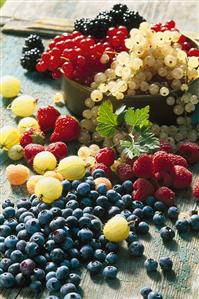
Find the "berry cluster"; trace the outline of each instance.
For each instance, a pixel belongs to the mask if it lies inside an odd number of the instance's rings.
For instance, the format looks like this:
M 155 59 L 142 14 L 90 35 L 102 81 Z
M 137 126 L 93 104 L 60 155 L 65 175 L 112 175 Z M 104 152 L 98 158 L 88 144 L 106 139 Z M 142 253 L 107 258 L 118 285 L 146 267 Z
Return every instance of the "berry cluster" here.
M 25 39 L 25 44 L 23 48 L 22 49 L 22 55 L 20 59 L 20 62 L 23 68 L 28 70 L 29 71 L 35 71 L 35 67 L 37 63 L 40 58 L 42 53 L 44 50 L 44 46 L 40 37 L 40 36 L 32 34 L 30 36 Z
M 107 68 L 115 55 L 115 52 L 119 52 L 126 49 L 124 41 L 128 34 L 127 28 L 123 26 L 116 27 L 109 28 L 107 38 L 101 40 L 97 40 L 91 37 L 86 37 L 76 30 L 70 35 L 65 34 L 55 37 L 53 41 L 48 45 L 48 49 L 43 53 L 39 62 L 36 67 L 38 72 L 43 72 L 48 71 L 52 72 L 53 79 L 61 76 L 61 71 L 68 78 L 89 86 L 93 79 L 95 74 L 103 71 Z
M 141 16 L 140 16 L 138 12 L 130 11 L 126 5 L 120 4 L 115 4 L 110 11 L 105 11 L 101 12 L 93 19 L 83 18 L 76 20 L 74 24 L 75 30 L 76 30 L 87 36 L 90 35 L 93 37 L 98 38 L 105 38 L 108 30 L 111 27 L 122 25 L 128 28 L 128 30 L 132 29 L 133 28 L 138 28 L 141 22 L 145 21 L 145 19 Z

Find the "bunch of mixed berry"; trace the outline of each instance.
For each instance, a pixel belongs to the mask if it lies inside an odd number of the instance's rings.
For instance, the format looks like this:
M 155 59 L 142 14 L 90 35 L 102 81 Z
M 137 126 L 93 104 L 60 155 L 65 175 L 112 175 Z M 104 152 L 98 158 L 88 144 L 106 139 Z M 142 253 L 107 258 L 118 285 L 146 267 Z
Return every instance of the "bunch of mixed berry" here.
M 20 62 L 23 68 L 28 70 L 31 71 L 35 71 L 35 67 L 37 63 L 40 58 L 42 53 L 44 50 L 44 46 L 40 37 L 40 36 L 33 34 L 30 35 L 30 36 L 25 39 L 25 44 L 22 49 L 22 55 L 20 59 Z

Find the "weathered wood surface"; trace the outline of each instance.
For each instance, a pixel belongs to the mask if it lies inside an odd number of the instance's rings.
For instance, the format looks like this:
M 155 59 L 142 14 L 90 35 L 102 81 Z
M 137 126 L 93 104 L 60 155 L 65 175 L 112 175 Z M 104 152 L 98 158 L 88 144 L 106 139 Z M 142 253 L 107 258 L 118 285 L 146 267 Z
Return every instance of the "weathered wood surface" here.
M 175 240 L 167 246 L 163 245 L 156 228 L 150 225 L 150 235 L 144 238 L 145 252 L 143 258 L 134 259 L 130 259 L 127 253 L 125 246 L 120 251 L 118 280 L 108 283 L 104 281 L 100 276 L 93 280 L 86 271 L 82 271 L 82 281 L 81 285 L 84 292 L 84 298 L 89 299 L 136 299 L 141 298 L 139 291 L 142 286 L 151 286 L 153 289 L 161 291 L 166 299 L 199 299 L 199 238 L 198 234 L 190 235 L 186 235 L 182 237 L 176 236 Z M 110 8 L 113 1 L 36 1 L 10 1 L 8 0 L 1 12 L 3 16 L 34 20 L 39 17 L 63 17 L 72 18 L 84 16 L 92 16 L 100 10 Z M 19 64 L 19 60 L 24 39 L 15 36 L 5 35 L 1 35 L 1 74 L 15 74 L 22 82 L 23 92 L 34 96 L 40 99 L 39 105 L 51 102 L 55 94 L 60 88 L 59 82 L 46 79 L 41 74 L 34 74 L 30 75 L 24 72 Z M 151 2 L 147 1 L 131 1 L 127 4 L 133 9 L 138 10 L 147 18 L 151 21 L 165 21 L 170 18 L 174 18 L 180 28 L 185 31 L 198 32 L 197 1 L 176 2 L 174 1 Z M 171 256 L 174 262 L 174 272 L 168 276 L 164 276 L 161 271 L 149 276 L 143 267 L 143 262 L 146 257 L 151 257 L 158 260 L 160 256 L 166 255 Z M 6 181 L 4 173 L 6 164 L 1 168 L 0 175 L 0 200 L 1 202 L 6 198 L 10 197 L 16 200 L 26 195 L 23 188 L 11 188 Z M 0 298 L 6 299 L 45 298 L 48 292 L 35 295 L 27 289 L 20 290 L 15 288 L 14 290 L 0 290 Z M 181 192 L 178 196 L 177 203 L 180 207 L 182 211 L 190 211 L 197 207 L 189 192 Z M 5 109 L 8 103 L 0 101 L 0 127 L 4 124 L 14 124 L 15 120 L 12 116 L 10 111 Z M 195 177 L 199 175 L 199 164 L 194 167 Z M 64 107 L 63 112 L 67 110 Z

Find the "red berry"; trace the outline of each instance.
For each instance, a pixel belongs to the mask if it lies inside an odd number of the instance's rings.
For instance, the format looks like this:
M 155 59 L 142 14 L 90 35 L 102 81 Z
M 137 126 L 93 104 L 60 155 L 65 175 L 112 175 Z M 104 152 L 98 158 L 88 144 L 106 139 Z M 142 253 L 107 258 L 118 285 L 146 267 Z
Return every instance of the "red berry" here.
M 181 35 L 178 41 L 179 44 L 184 44 L 182 43 L 186 42 L 186 37 L 183 35 Z
M 154 194 L 155 190 L 153 185 L 147 180 L 143 178 L 139 178 L 134 182 L 133 186 L 134 190 L 132 194 L 134 200 L 144 201 L 147 197 Z
M 96 156 L 96 160 L 98 163 L 102 163 L 109 167 L 114 163 L 115 157 L 115 151 L 111 148 L 106 147 L 101 149 L 97 152 Z
M 78 55 L 76 62 L 77 65 L 81 67 L 84 67 L 87 63 L 87 61 L 85 57 L 80 55 Z
M 122 164 L 121 164 L 118 166 L 116 171 L 117 175 L 121 181 L 126 181 L 124 180 L 132 179 L 134 175 L 132 167 L 128 164 L 124 163 Z
M 173 187 L 176 189 L 182 189 L 186 188 L 190 186 L 192 182 L 192 174 L 189 170 L 182 166 L 175 165 L 174 167 L 173 180 Z
M 46 147 L 46 151 L 48 151 L 52 153 L 58 160 L 65 158 L 67 155 L 68 150 L 66 144 L 62 142 L 55 142 L 50 144 Z
M 173 150 L 172 145 L 168 142 L 164 140 L 160 140 L 160 151 L 164 151 L 168 153 L 171 153 Z
M 113 37 L 117 32 L 119 30 L 115 27 L 110 27 L 107 32 L 107 34 L 109 37 Z
M 46 62 L 41 60 L 41 61 L 37 63 L 36 68 L 37 71 L 40 72 L 45 72 L 46 71 L 48 67 Z
M 157 171 L 154 175 L 155 180 L 157 181 L 158 185 L 162 186 L 166 186 L 168 187 L 172 185 L 173 178 L 172 175 L 166 172 L 162 171 L 158 172 Z
M 128 31 L 127 27 L 123 26 L 119 26 L 118 29 L 119 31 L 123 32 L 123 33 L 126 37 L 128 35 Z
M 50 141 L 53 142 L 61 141 L 66 142 L 74 140 L 78 138 L 80 133 L 80 127 L 79 123 L 73 116 L 69 115 L 62 115 L 58 117 L 55 124 L 55 128 L 50 138 Z
M 168 207 L 173 205 L 174 203 L 175 198 L 175 194 L 170 188 L 163 186 L 156 190 L 155 194 L 154 194 L 156 199 L 159 201 L 162 201 L 164 204 L 168 206 Z
M 199 145 L 195 143 L 188 142 L 188 143 L 181 144 L 178 149 L 180 155 L 184 157 L 188 162 L 188 163 L 193 164 L 199 162 Z
M 152 157 L 150 155 L 144 154 L 137 158 L 138 159 L 134 162 L 133 167 L 133 171 L 135 175 L 136 176 L 142 178 L 151 178 L 152 176 Z
M 110 168 L 104 164 L 102 163 L 96 163 L 92 170 L 92 172 L 97 169 L 101 169 L 104 170 L 106 176 L 109 177 L 111 173 Z
M 165 26 L 170 30 L 170 29 L 175 28 L 176 25 L 174 20 L 169 20 L 171 21 L 166 22 Z
M 189 51 L 190 50 L 192 46 L 190 42 L 185 41 L 185 42 L 182 43 L 182 50 L 187 51 Z
M 199 199 L 199 180 L 198 178 L 194 184 L 193 189 L 193 195 L 198 201 Z
M 168 154 L 166 152 L 162 151 L 157 151 L 153 156 L 153 162 L 152 160 L 153 168 L 153 174 L 156 174 L 154 173 L 162 171 L 164 172 L 171 173 L 173 169 L 173 165 L 169 158 Z
M 64 73 L 64 74 L 67 78 L 71 79 L 73 78 L 74 70 L 73 64 L 69 61 L 67 61 L 62 65 L 62 69 Z
M 37 111 L 37 113 L 36 117 L 38 122 L 41 129 L 44 133 L 48 133 L 52 131 L 54 128 L 56 120 L 60 114 L 58 110 L 57 110 L 51 105 L 47 105 L 49 106 L 44 106 L 40 107 Z
M 62 74 L 58 69 L 52 72 L 52 77 L 53 79 L 57 79 L 61 77 L 62 75 Z
M 178 165 L 182 166 L 186 168 L 188 167 L 188 164 L 186 160 L 182 156 L 173 154 L 171 153 L 169 153 L 168 156 L 169 160 L 171 161 L 173 165 Z
M 44 146 L 39 144 L 35 144 L 31 143 L 31 144 L 26 145 L 24 149 L 24 157 L 28 164 L 32 164 L 33 160 L 37 153 L 44 151 L 45 151 L 45 150 Z
M 44 144 L 44 140 L 45 136 L 44 135 L 39 129 L 30 128 L 28 129 L 24 131 L 26 132 L 22 133 L 20 141 L 21 146 L 24 147 L 29 144 L 31 143 L 38 144 Z
M 199 57 L 199 49 L 195 48 L 191 48 L 188 52 L 188 56 L 194 56 Z

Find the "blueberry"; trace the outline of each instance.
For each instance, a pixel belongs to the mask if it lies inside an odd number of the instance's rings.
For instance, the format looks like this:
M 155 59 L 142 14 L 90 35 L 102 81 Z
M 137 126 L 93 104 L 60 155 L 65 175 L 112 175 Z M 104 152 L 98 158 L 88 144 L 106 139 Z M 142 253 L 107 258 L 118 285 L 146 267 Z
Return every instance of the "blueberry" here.
M 62 194 L 63 196 L 67 196 L 65 195 L 70 191 L 72 186 L 70 181 L 66 180 L 65 180 L 63 181 L 62 182 L 63 189 Z
M 174 230 L 167 226 L 163 227 L 160 229 L 160 234 L 161 238 L 165 241 L 169 241 L 173 239 L 175 237 L 175 233 Z
M 135 215 L 141 219 L 143 218 L 143 212 L 141 208 L 135 208 L 135 210 L 133 212 L 134 216 Z
M 73 238 L 68 237 L 64 240 L 66 241 L 62 244 L 62 248 L 65 252 L 66 251 L 72 248 L 74 243 L 72 239 Z
M 30 289 L 34 292 L 38 293 L 42 291 L 42 283 L 38 280 L 36 281 L 31 282 L 30 287 Z
M 74 209 L 79 208 L 79 204 L 77 200 L 70 200 L 66 203 L 65 207 L 67 208 L 71 208 L 72 210 L 76 210 Z
M 190 227 L 189 222 L 185 219 L 179 219 L 181 220 L 177 220 L 175 224 L 175 226 L 179 233 L 181 233 L 189 231 Z
M 12 262 L 9 258 L 5 258 L 5 257 L 1 259 L 0 264 L 0 268 L 4 270 L 5 271 L 7 271 L 9 267 L 12 263 Z
M 103 270 L 103 274 L 104 278 L 112 279 L 116 278 L 118 270 L 115 266 L 109 265 L 110 266 L 106 266 Z
M 31 275 L 35 267 L 35 264 L 33 260 L 30 259 L 27 259 L 23 260 L 20 264 L 20 269 L 22 274 L 27 275 Z
M 57 243 L 63 243 L 65 240 L 67 236 L 67 232 L 63 229 L 58 229 L 54 231 L 53 232 L 53 240 Z
M 122 210 L 125 208 L 125 205 L 122 199 L 120 200 L 119 200 L 115 202 L 115 206 L 116 206 Z
M 144 250 L 144 246 L 141 242 L 137 241 L 133 241 L 135 242 L 130 243 L 128 249 L 129 255 L 132 256 L 138 257 L 143 255 Z
M 40 211 L 39 206 L 40 208 L 40 201 L 39 204 L 36 206 L 32 206 L 29 211 L 33 213 L 35 215 L 33 216 L 37 218 L 37 217 Z M 25 222 L 25 219 L 24 220 Z
M 128 210 L 126 209 L 122 211 L 121 214 L 122 215 L 127 219 L 130 215 L 131 217 L 131 213 L 132 214 L 130 210 Z
M 95 259 L 100 260 L 98 261 L 104 262 L 106 257 L 106 254 L 104 250 L 100 249 L 96 249 L 94 255 Z
M 82 217 L 83 216 L 83 212 L 82 209 L 78 208 L 74 209 L 74 210 L 72 214 L 74 216 L 78 219 Z
M 18 241 L 18 239 L 15 235 L 11 235 L 7 237 L 6 236 L 4 243 L 5 241 L 5 246 L 8 248 L 13 248 L 11 249 L 15 248 Z
M 41 202 L 38 206 L 39 211 L 48 210 L 51 208 L 51 205 L 43 202 Z
M 59 248 L 55 248 L 55 250 L 54 248 L 50 254 L 50 256 L 53 262 L 58 263 L 62 261 L 64 259 L 65 255 L 63 250 Z
M 104 218 L 105 214 L 105 209 L 100 206 L 95 206 L 93 210 L 94 214 L 95 215 L 100 218 L 102 218 L 100 219 Z
M 8 272 L 14 275 L 15 277 L 20 271 L 20 264 L 18 263 L 15 263 L 11 264 L 8 268 Z
M 154 214 L 154 211 L 152 207 L 150 206 L 144 206 L 142 210 L 143 212 L 143 218 L 152 218 Z
M 52 271 L 51 271 L 47 273 L 46 276 L 46 281 L 47 281 L 52 278 L 56 278 L 56 272 Z
M 93 199 L 91 200 L 96 200 L 98 198 L 99 194 L 97 191 L 93 190 L 91 190 L 89 196 L 89 198 Z
M 16 232 L 18 233 L 20 231 L 25 229 L 25 224 L 23 223 L 19 223 L 16 227 Z
M 28 241 L 30 236 L 30 235 L 27 231 L 26 229 L 19 231 L 17 235 L 18 239 Z
M 51 220 L 52 222 L 53 216 L 53 215 L 52 211 L 48 210 L 42 210 L 38 215 L 38 220 L 40 224 L 41 225 L 45 225 L 49 223 Z
M 81 247 L 80 252 L 80 256 L 82 259 L 84 261 L 92 258 L 94 253 L 93 248 L 89 245 L 85 245 Z
M 70 265 L 70 261 L 66 259 L 61 262 L 61 266 L 67 266 L 69 269 Z
M 72 181 L 71 185 L 72 187 L 72 189 L 76 189 L 81 182 L 80 180 L 76 180 Z
M 29 283 L 29 279 L 28 277 L 23 275 L 22 273 L 18 273 L 15 277 L 15 279 L 17 287 L 23 287 L 28 285 Z
M 39 254 L 40 250 L 39 245 L 37 243 L 33 242 L 27 242 L 25 250 L 26 254 L 30 257 L 33 257 Z
M 12 203 L 10 199 L 6 199 L 2 204 L 2 208 L 4 209 L 8 207 L 14 207 L 14 203 L 13 202 Z
M 89 264 L 88 262 L 87 269 L 90 273 L 91 274 L 95 275 L 100 273 L 102 270 L 102 263 L 99 261 L 91 261 Z
M 25 217 L 29 216 L 33 216 L 31 217 L 34 218 L 34 214 L 32 212 L 28 211 L 24 212 L 19 216 L 19 222 L 24 222 Z
M 154 291 L 150 292 L 147 298 L 148 299 L 163 299 L 163 298 L 160 292 L 152 292 Z
M 111 252 L 118 252 L 119 248 L 119 244 L 117 243 L 111 242 L 107 242 L 105 246 L 108 251 Z
M 63 296 L 67 295 L 67 294 L 72 292 L 76 292 L 77 288 L 76 287 L 73 283 L 67 283 L 65 284 L 61 287 L 60 292 Z
M 87 207 L 88 206 L 93 206 L 93 200 L 91 198 L 87 197 L 83 197 L 80 202 L 80 207 L 83 208 Z
M 14 230 L 18 224 L 17 220 L 14 218 L 10 218 L 8 219 L 3 223 L 6 225 L 7 225 L 12 229 L 10 230 Z
M 106 197 L 113 203 L 114 203 L 121 198 L 121 195 L 114 190 L 112 189 L 110 190 L 108 190 L 106 194 Z
M 78 219 L 77 218 L 73 216 L 69 216 L 66 220 L 66 225 L 68 225 L 70 227 L 78 226 Z
M 21 252 L 25 253 L 26 241 L 22 240 L 19 240 L 16 245 L 16 249 L 21 251 Z
M 47 287 L 48 291 L 52 292 L 50 291 L 59 291 L 61 287 L 61 283 L 60 282 L 57 278 L 53 277 L 49 279 L 46 284 L 46 289 Z
M 26 208 L 28 211 L 31 207 L 31 202 L 29 200 L 25 199 L 22 199 L 18 201 L 16 207 L 17 205 L 17 209 L 24 208 Z
M 95 184 L 93 180 L 92 178 L 92 180 L 88 179 L 86 179 L 85 182 L 87 184 L 89 184 L 90 188 L 90 190 L 94 190 L 95 188 Z M 78 190 L 79 185 L 77 188 Z M 90 193 L 90 192 L 89 191 L 89 193 Z
M 35 218 L 31 218 L 33 219 L 28 220 L 25 225 L 25 227 L 28 233 L 32 234 L 31 235 L 35 233 L 36 232 L 40 231 L 40 225 L 39 221 Z
M 199 231 L 199 215 L 194 214 L 194 215 L 191 216 L 189 220 L 190 225 L 192 230 L 195 231 Z
M 118 184 L 116 184 L 115 186 L 114 184 L 113 190 L 114 190 L 120 194 L 121 194 L 123 190 L 122 185 Z
M 62 217 L 66 218 L 72 215 L 73 213 L 73 209 L 69 208 L 66 208 L 62 210 Z
M 172 269 L 173 265 L 173 264 L 172 260 L 168 257 L 161 257 L 159 261 L 160 266 L 163 271 L 170 271 Z
M 54 295 L 49 295 L 51 296 L 48 296 L 44 299 L 60 299 L 58 297 Z
M 104 184 L 100 184 L 96 187 L 98 188 L 96 189 L 98 193 L 103 195 L 106 194 L 107 190 L 107 186 Z
M 82 228 L 78 233 L 78 235 L 77 233 L 79 239 L 81 240 L 79 241 L 86 242 L 91 241 L 93 237 L 93 234 L 91 230 L 87 228 Z
M 160 201 L 156 201 L 154 205 L 155 212 L 156 211 L 164 212 L 166 209 L 167 211 L 167 209 L 166 205 L 162 202 Z
M 80 196 L 84 197 L 84 196 L 88 195 L 91 189 L 89 184 L 87 183 L 80 183 L 77 188 L 77 192 Z
M 1 274 L 0 277 L 0 287 L 3 288 L 10 288 L 14 286 L 15 284 L 15 280 L 14 276 L 10 273 L 9 272 L 5 272 Z
M 77 200 L 77 195 L 73 193 L 75 192 L 69 192 L 65 198 L 66 203 L 67 202 L 71 200 Z
M 143 234 L 147 234 L 149 231 L 149 225 L 145 222 L 143 221 L 139 223 L 137 229 L 138 233 Z
M 132 196 L 130 194 L 126 194 L 122 196 L 122 200 L 125 206 L 126 207 L 130 207 L 132 202 Z
M 0 236 L 5 237 L 9 236 L 11 233 L 11 228 L 7 225 L 1 225 L 0 228 Z
M 138 240 L 138 238 L 136 234 L 134 232 L 130 232 L 128 238 L 125 240 L 129 243 L 131 243 Z
M 71 269 L 75 269 L 79 268 L 80 264 L 79 260 L 77 259 L 79 258 L 75 258 L 75 257 L 71 259 L 70 262 L 70 267 Z
M 155 225 L 159 226 L 163 226 L 165 223 L 166 219 L 164 215 L 160 212 L 156 212 L 153 217 L 153 221 L 155 224 Z
M 61 266 L 57 268 L 56 275 L 57 279 L 62 281 L 68 277 L 69 275 L 69 268 L 66 266 Z
M 6 258 L 10 258 L 11 252 L 12 254 L 13 249 L 7 249 L 4 254 L 5 259 Z
M 157 270 L 158 264 L 158 262 L 153 259 L 149 258 L 145 260 L 144 265 L 148 273 L 149 272 Z
M 1 213 L 0 218 L 0 225 L 2 225 L 4 223 L 5 219 L 5 218 Z
M 69 274 L 68 282 L 73 283 L 76 287 L 79 286 L 80 282 L 81 282 L 81 278 L 78 274 L 72 273 Z
M 177 207 L 173 206 L 169 207 L 169 208 L 167 212 L 168 213 L 168 217 L 172 220 L 177 220 L 178 219 L 179 211 Z
M 112 217 L 118 214 L 120 214 L 121 211 L 119 207 L 115 206 L 113 206 L 109 209 L 108 214 L 111 218 Z
M 56 217 L 61 216 L 62 212 L 60 208 L 56 207 L 53 207 L 49 210 L 52 212 L 53 216 L 53 218 Z
M 118 255 L 116 253 L 112 252 L 111 252 L 107 254 L 106 259 L 105 258 L 106 263 L 111 264 L 115 264 L 116 263 L 118 259 Z
M 99 232 L 97 233 L 101 232 L 102 228 L 102 222 L 98 219 L 94 219 L 91 221 L 92 229 L 94 232 Z
M 64 295 L 64 299 L 82 299 L 82 297 L 80 296 L 81 295 L 76 292 L 71 292 L 69 293 L 65 296 Z
M 92 174 L 94 178 L 95 179 L 101 177 L 105 177 L 105 173 L 104 170 L 100 169 L 97 169 L 93 171 Z
M 46 271 L 47 273 L 52 271 L 56 271 L 57 267 L 55 263 L 53 262 L 47 262 L 45 269 L 45 273 Z
M 46 267 L 47 263 L 47 259 L 42 255 L 38 255 L 34 257 L 34 260 L 37 265 L 38 266 L 42 268 Z
M 37 233 L 35 233 L 31 236 L 30 241 L 37 243 L 38 245 L 43 247 L 45 243 L 45 239 L 43 234 L 39 232 Z
M 10 259 L 14 262 L 21 262 L 24 258 L 24 257 L 23 253 L 19 250 L 16 250 L 12 251 L 12 252 L 10 256 Z
M 150 292 L 152 292 L 152 289 L 149 287 L 143 287 L 140 291 L 141 296 L 145 299 L 147 299 Z
M 50 222 L 49 226 L 52 231 L 62 228 L 66 225 L 66 220 L 62 217 L 59 216 L 57 217 Z
M 133 184 L 131 180 L 127 180 L 122 183 L 122 187 L 125 192 L 126 193 L 130 193 L 131 194 L 133 190 Z
M 43 281 L 45 280 L 45 271 L 39 268 L 35 268 L 33 271 L 33 273 L 31 277 L 32 282 L 33 280 L 36 281 L 36 280 Z

